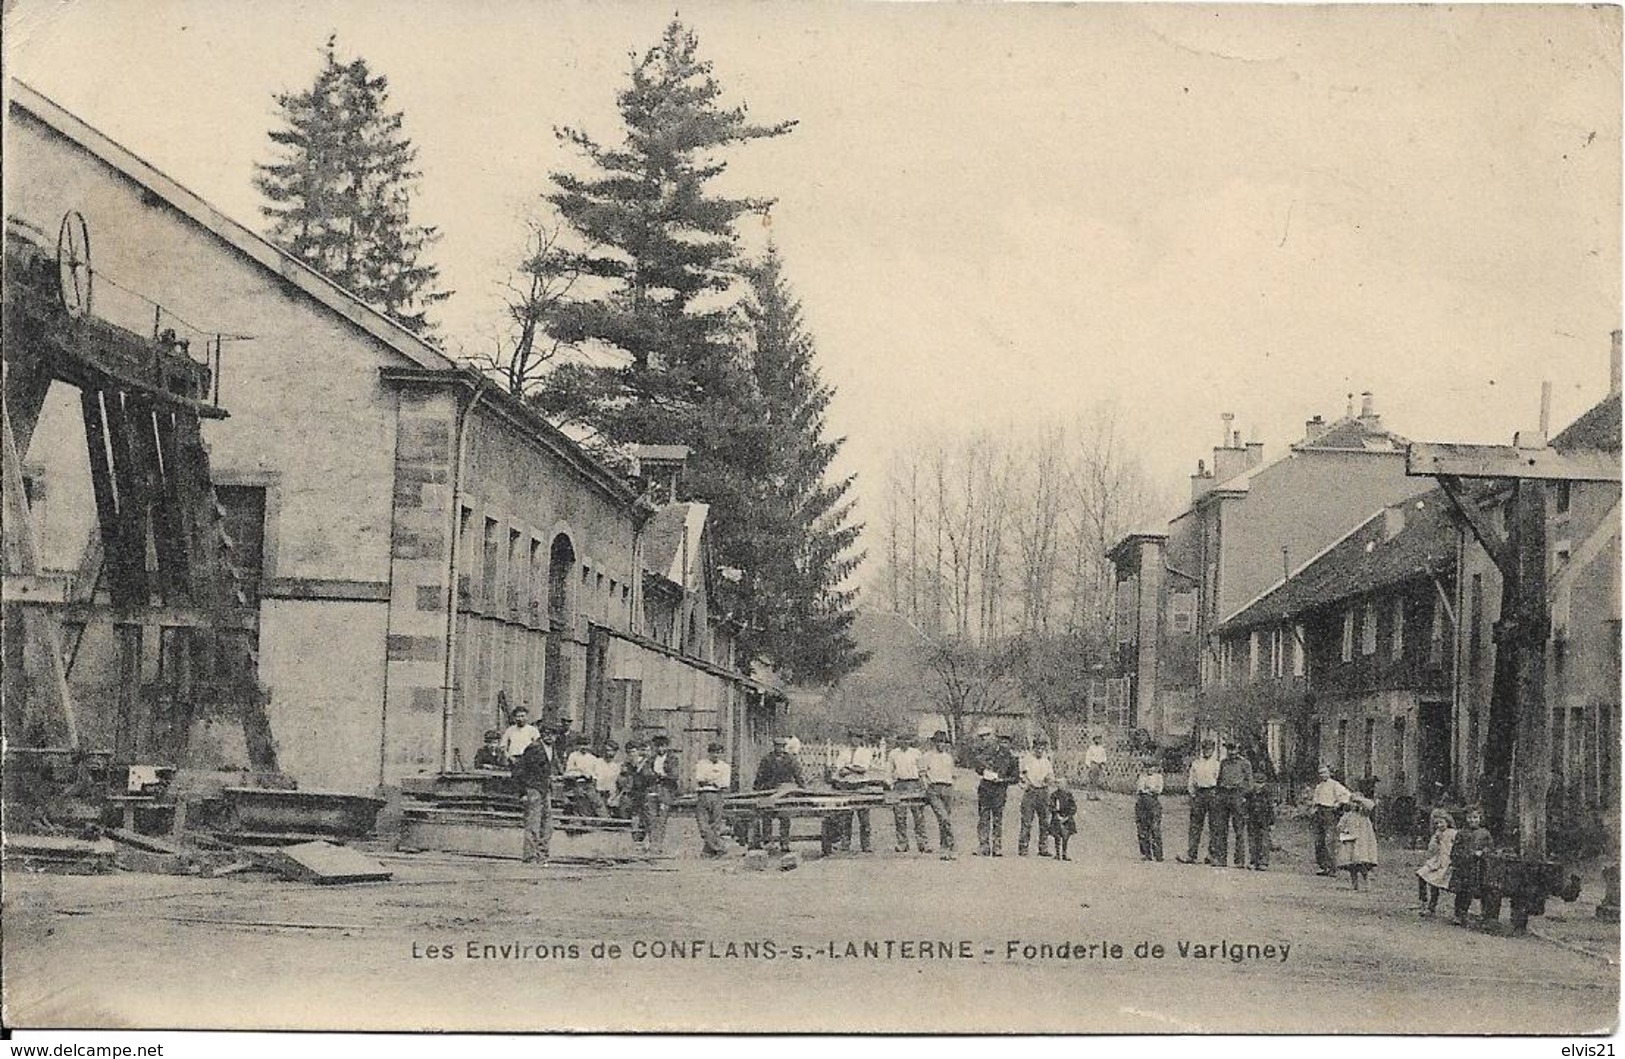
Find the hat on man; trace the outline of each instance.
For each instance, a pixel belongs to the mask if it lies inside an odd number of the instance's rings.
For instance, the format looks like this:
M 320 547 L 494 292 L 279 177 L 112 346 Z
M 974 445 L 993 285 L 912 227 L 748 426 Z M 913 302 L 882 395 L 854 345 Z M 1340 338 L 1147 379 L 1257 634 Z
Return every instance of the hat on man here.
M 1034 739 L 1033 744 L 1036 747 L 1049 747 L 1049 741 L 1047 737 L 1043 735 L 1039 735 Z
M 938 742 L 947 743 L 949 740 L 948 734 L 942 730 L 935 730 L 930 738 L 932 742 Z
M 501 738 L 501 733 L 494 729 L 486 730 L 483 737 L 485 742 L 490 742 L 498 740 Z
M 789 736 L 779 735 L 773 737 L 772 742 L 775 747 L 783 747 L 787 745 L 789 741 Z
M 668 736 L 661 734 L 652 736 L 651 743 L 656 746 L 666 746 L 670 744 L 670 740 Z
M 1207 748 L 1212 748 L 1217 746 L 1216 741 L 1210 737 L 1204 737 L 1201 742 L 1202 747 Z
M 725 750 L 725 746 L 722 742 L 713 741 L 708 744 L 707 751 L 710 752 L 721 752 Z
M 975 734 L 979 737 L 982 736 L 990 736 L 994 734 L 994 729 L 989 725 L 984 724 L 978 728 Z
M 997 736 L 999 740 L 1005 742 L 1013 742 L 1014 738 L 1012 734 L 1008 733 L 1001 733 Z

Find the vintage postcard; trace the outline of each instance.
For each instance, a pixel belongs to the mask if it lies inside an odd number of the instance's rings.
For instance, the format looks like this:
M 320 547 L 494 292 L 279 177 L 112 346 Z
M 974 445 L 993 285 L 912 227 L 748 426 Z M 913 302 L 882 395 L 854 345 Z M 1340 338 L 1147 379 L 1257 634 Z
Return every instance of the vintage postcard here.
M 1621 20 L 1618 6 L 1327 6 L 879 3 L 269 2 L 10 0 L 4 27 L 4 1025 L 10 1031 L 137 1029 L 993 1034 L 1608 1034 L 1619 1012 Z

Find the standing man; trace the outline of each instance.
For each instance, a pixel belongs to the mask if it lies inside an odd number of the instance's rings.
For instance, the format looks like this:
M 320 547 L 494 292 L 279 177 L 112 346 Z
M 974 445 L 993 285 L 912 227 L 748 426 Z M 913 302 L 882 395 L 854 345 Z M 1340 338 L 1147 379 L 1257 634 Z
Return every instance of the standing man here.
M 838 790 L 863 791 L 883 782 L 874 751 L 864 743 L 865 735 L 854 728 L 847 731 L 849 745 L 838 757 L 830 775 L 831 786 Z M 851 852 L 854 818 L 860 833 L 860 850 L 864 853 L 872 852 L 872 832 L 871 809 L 861 808 L 840 819 L 841 836 L 840 847 L 843 851 Z
M 888 785 L 898 800 L 893 808 L 895 832 L 895 852 L 909 853 L 909 845 L 907 824 L 911 813 L 916 847 L 920 853 L 929 853 L 925 822 L 925 803 L 923 799 L 925 788 L 922 779 L 922 752 L 915 746 L 916 738 L 912 733 L 905 732 L 898 736 L 897 745 L 890 752 L 887 759 Z
M 1214 831 L 1217 824 L 1216 800 L 1220 766 L 1214 740 L 1207 738 L 1201 742 L 1201 756 L 1190 761 L 1187 786 L 1190 797 L 1190 808 L 1187 855 L 1175 858 L 1181 863 L 1196 864 L 1204 822 L 1208 824 L 1210 855 L 1214 847 Z
M 1336 830 L 1343 807 L 1350 802 L 1351 792 L 1333 777 L 1329 765 L 1322 763 L 1318 771 L 1319 780 L 1312 795 L 1316 840 L 1317 875 L 1335 876 L 1337 871 L 1335 860 L 1337 837 Z
M 1162 808 L 1160 800 L 1164 790 L 1164 778 L 1161 766 L 1155 756 L 1148 756 L 1142 764 L 1136 785 L 1135 822 L 1139 848 L 1143 861 L 1163 861 L 1163 851 L 1161 827 L 1162 817 Z
M 697 763 L 695 771 L 696 799 L 696 815 L 705 857 L 721 856 L 727 851 L 722 839 L 723 821 L 723 796 L 731 788 L 731 767 L 722 757 L 725 747 L 721 742 L 713 741 L 707 747 L 707 758 Z
M 619 815 L 632 820 L 633 840 L 641 845 L 646 842 L 650 821 L 648 809 L 650 790 L 645 747 L 637 739 L 629 739 L 627 746 L 627 760 L 621 772 L 617 783 L 619 794 Z
M 787 751 L 788 737 L 776 736 L 773 740 L 773 750 L 763 758 L 759 764 L 752 786 L 755 791 L 802 788 L 806 786 L 799 760 Z M 769 841 L 765 831 L 769 830 L 765 815 L 759 813 L 751 828 L 750 842 L 751 848 L 759 848 Z M 788 852 L 791 827 L 791 820 L 788 814 L 776 814 L 778 826 L 778 847 L 780 852 Z
M 607 816 L 617 816 L 620 798 L 619 779 L 624 764 L 618 759 L 620 747 L 614 740 L 607 740 L 604 746 L 596 778 L 596 786 Z
M 1235 834 L 1234 866 L 1245 869 L 1248 865 L 1246 846 L 1246 813 L 1247 799 L 1254 786 L 1251 764 L 1232 741 L 1225 741 L 1224 748 L 1226 753 L 1220 764 L 1218 783 L 1217 824 L 1210 827 L 1210 851 L 1216 866 L 1224 867 L 1227 861 L 1231 831 Z
M 1002 824 L 1009 786 L 1018 781 L 1018 763 L 1008 747 L 996 740 L 991 726 L 983 725 L 977 732 L 978 742 L 973 750 L 972 763 L 980 778 L 978 786 L 978 856 L 1002 857 Z
M 670 739 L 661 733 L 651 739 L 652 753 L 645 765 L 648 773 L 648 789 L 647 804 L 649 821 L 648 844 L 655 853 L 663 852 L 668 818 L 678 791 L 678 757 L 670 748 Z
M 1255 772 L 1255 784 L 1248 796 L 1246 809 L 1251 868 L 1258 871 L 1268 870 L 1272 827 L 1275 815 L 1272 791 L 1261 772 Z
M 1085 753 L 1085 762 L 1087 773 L 1088 786 L 1087 801 L 1099 801 L 1099 792 L 1103 789 L 1105 767 L 1107 760 L 1107 752 L 1101 735 L 1095 734 Z
M 511 764 L 517 761 L 531 743 L 540 739 L 541 735 L 538 729 L 530 724 L 528 711 L 522 706 L 513 709 L 509 715 L 510 723 L 501 735 L 500 746 L 507 763 Z
M 587 737 L 583 735 L 576 738 L 576 745 L 567 758 L 563 778 L 569 791 L 567 802 L 576 815 L 595 818 L 605 816 L 605 810 L 598 788 L 598 778 L 603 762 L 594 752 Z
M 1048 842 L 1050 834 L 1049 796 L 1055 781 L 1053 762 L 1047 757 L 1048 745 L 1047 737 L 1041 734 L 1035 739 L 1030 753 L 1022 755 L 1017 765 L 1022 795 L 1020 806 L 1020 828 L 1018 842 L 1018 856 L 1028 855 L 1032 826 L 1036 816 L 1038 824 L 1038 855 L 1046 857 L 1050 855 Z
M 524 827 L 522 859 L 525 863 L 547 863 L 552 828 L 550 798 L 553 763 L 546 747 L 539 738 L 530 742 L 514 764 L 512 775 L 523 791 Z
M 921 756 L 921 777 L 925 788 L 927 804 L 931 809 L 938 825 L 940 858 L 944 860 L 956 859 L 954 837 L 951 820 L 952 796 L 956 768 L 946 731 L 938 730 L 931 736 L 931 749 Z

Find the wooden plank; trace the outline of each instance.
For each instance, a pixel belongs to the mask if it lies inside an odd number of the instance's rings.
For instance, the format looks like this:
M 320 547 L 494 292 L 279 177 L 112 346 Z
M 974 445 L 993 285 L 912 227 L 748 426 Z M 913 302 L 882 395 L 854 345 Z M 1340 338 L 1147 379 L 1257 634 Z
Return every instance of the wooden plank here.
M 291 879 L 325 885 L 389 880 L 393 873 L 379 862 L 348 847 L 317 841 L 280 848 L 269 861 L 272 867 Z
M 1560 452 L 1548 447 L 1529 449 L 1512 446 L 1433 443 L 1412 443 L 1407 450 L 1407 474 L 1413 476 L 1451 475 L 1455 477 L 1618 482 L 1622 479 L 1619 454 L 1599 452 Z
M 70 576 L 65 574 L 4 574 L 0 590 L 4 604 L 66 604 L 70 589 Z
M 177 856 L 185 852 L 183 848 L 162 838 L 144 835 L 124 828 L 118 828 L 107 832 L 114 841 L 149 852 Z
M 1458 478 L 1451 475 L 1439 475 L 1438 481 L 1447 498 L 1460 516 L 1467 522 L 1470 530 L 1504 577 L 1515 577 L 1515 559 L 1506 537 L 1499 531 L 1491 520 L 1466 492 Z

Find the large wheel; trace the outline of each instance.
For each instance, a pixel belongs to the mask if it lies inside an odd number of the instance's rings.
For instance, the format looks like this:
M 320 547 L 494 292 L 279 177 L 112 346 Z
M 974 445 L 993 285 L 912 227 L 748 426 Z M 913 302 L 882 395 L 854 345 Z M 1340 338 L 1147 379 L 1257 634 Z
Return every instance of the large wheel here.
M 89 314 L 92 302 L 93 272 L 91 266 L 91 251 L 88 227 L 83 216 L 77 211 L 70 211 L 64 215 L 59 229 L 57 252 L 59 295 L 63 308 L 70 318 L 76 319 Z

